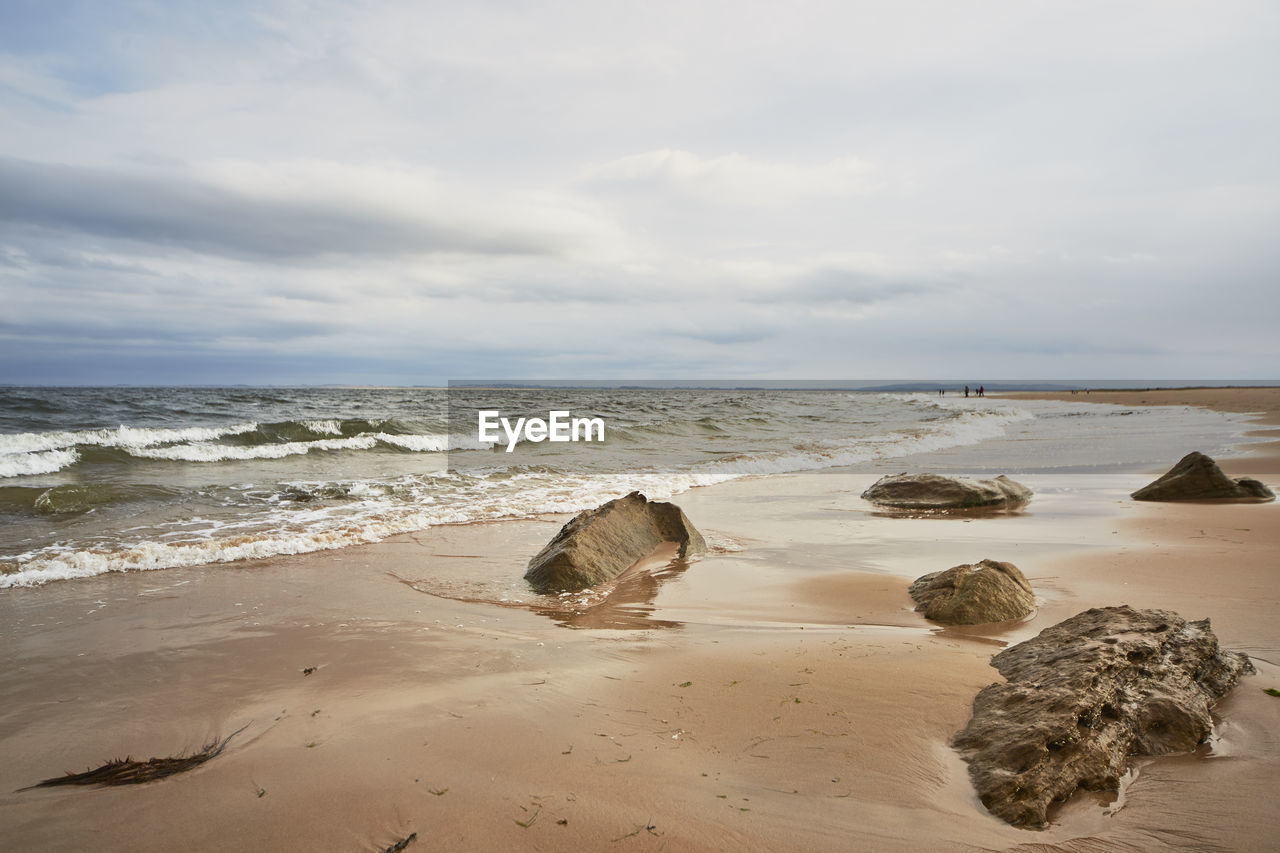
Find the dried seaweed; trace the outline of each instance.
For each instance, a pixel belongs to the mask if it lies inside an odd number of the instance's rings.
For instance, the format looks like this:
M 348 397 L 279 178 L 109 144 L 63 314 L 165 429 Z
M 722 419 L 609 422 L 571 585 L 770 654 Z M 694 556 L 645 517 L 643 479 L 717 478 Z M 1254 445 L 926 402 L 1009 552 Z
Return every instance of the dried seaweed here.
M 407 848 L 410 844 L 416 840 L 417 836 L 416 831 L 407 837 L 382 851 L 382 853 L 399 853 Z
M 98 767 L 81 773 L 67 773 L 63 776 L 47 779 L 21 790 L 68 785 L 96 785 L 113 786 L 139 784 L 167 777 L 190 770 L 219 755 L 231 739 L 249 726 L 247 724 L 224 738 L 211 740 L 200 752 L 175 757 L 153 758 L 143 762 L 133 760 L 128 757 L 109 761 Z

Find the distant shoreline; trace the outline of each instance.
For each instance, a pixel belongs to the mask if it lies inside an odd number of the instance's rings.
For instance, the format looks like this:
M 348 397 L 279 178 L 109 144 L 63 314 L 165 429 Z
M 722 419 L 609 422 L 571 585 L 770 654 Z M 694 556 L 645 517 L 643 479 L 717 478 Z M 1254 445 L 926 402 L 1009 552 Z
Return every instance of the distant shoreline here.
M 474 390 L 560 390 L 566 389 L 637 390 L 810 391 L 893 393 L 935 393 L 939 390 L 961 394 L 966 385 L 973 391 L 982 386 L 989 394 L 1128 392 L 1160 390 L 1168 391 L 1280 388 L 1280 379 L 1253 380 L 1241 379 L 1219 380 L 1001 380 L 983 381 L 946 379 L 942 380 L 772 380 L 764 381 L 742 380 L 498 380 L 450 381 L 446 384 L 396 385 L 327 384 L 161 383 L 55 384 L 0 383 L 0 390 L 43 389 L 212 389 L 373 390 L 422 390 L 427 391 Z

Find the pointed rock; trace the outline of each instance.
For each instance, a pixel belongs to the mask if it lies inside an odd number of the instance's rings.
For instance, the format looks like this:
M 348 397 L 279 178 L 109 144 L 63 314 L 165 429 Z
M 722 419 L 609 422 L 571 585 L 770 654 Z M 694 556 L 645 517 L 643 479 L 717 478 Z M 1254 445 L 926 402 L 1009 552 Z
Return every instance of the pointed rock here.
M 1192 452 L 1181 459 L 1170 471 L 1146 486 L 1132 493 L 1131 497 L 1136 500 L 1151 501 L 1274 501 L 1275 495 L 1269 488 L 1259 481 L 1247 478 L 1233 480 L 1222 471 L 1213 459 L 1200 452 Z
M 677 505 L 665 502 L 650 502 L 638 491 L 580 514 L 566 524 L 540 552 L 531 559 L 525 577 L 535 590 L 541 593 L 583 589 L 611 580 L 666 541 L 679 545 L 678 557 L 684 558 L 703 555 L 706 550 L 705 541 Z

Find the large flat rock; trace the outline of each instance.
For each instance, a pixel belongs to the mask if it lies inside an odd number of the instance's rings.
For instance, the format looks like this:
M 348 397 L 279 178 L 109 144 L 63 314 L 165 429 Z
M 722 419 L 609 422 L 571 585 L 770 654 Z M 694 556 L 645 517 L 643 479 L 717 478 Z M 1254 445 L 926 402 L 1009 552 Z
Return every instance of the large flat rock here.
M 706 550 L 705 541 L 680 508 L 673 503 L 648 501 L 640 492 L 633 492 L 624 497 L 610 501 L 593 510 L 582 512 L 565 525 L 541 551 L 530 560 L 525 578 L 536 591 L 544 593 L 583 589 L 611 580 L 663 543 L 672 542 L 678 546 L 678 556 L 682 558 L 703 555 Z
M 962 477 L 951 477 L 933 474 L 904 474 L 883 477 L 861 494 L 862 498 L 877 504 L 903 509 L 945 510 L 987 507 L 994 508 L 1010 508 L 1019 506 L 1030 500 L 1032 493 L 1029 488 L 1002 475 L 992 479 L 981 480 Z
M 1211 734 L 1210 708 L 1233 687 L 1241 675 L 1255 671 L 1246 654 L 1221 650 L 1207 619 L 1191 623 L 1173 612 L 1122 607 L 1095 608 L 1076 615 L 993 657 L 992 663 L 1008 681 L 984 688 L 975 699 L 971 721 L 952 741 L 969 763 L 969 774 L 983 804 L 997 816 L 1020 827 L 1045 827 L 1051 804 L 1066 799 L 1079 788 L 1094 791 L 1117 790 L 1131 758 L 1192 751 Z

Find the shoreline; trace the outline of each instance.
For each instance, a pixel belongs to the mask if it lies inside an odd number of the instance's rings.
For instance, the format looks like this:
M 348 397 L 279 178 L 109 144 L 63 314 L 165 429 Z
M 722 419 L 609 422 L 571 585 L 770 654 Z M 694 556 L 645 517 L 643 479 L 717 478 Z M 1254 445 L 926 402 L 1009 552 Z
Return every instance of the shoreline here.
M 918 519 L 878 515 L 857 497 L 877 475 L 830 470 L 733 481 L 690 491 L 676 499 L 696 525 L 727 546 L 604 602 L 581 623 L 517 607 L 461 601 L 477 561 L 521 574 L 523 565 L 568 516 L 434 528 L 375 544 L 222 566 L 105 576 L 0 595 L 7 678 L 0 688 L 0 828 L 25 849 L 383 849 L 416 831 L 421 849 L 886 849 L 1004 850 L 1024 845 L 1263 850 L 1280 828 L 1271 803 L 1280 766 L 1280 704 L 1259 688 L 1280 685 L 1280 631 L 1272 627 L 1276 505 L 1135 505 L 1126 494 L 1148 481 L 1127 473 L 1028 475 L 1038 493 L 1024 514 L 997 518 Z M 1075 797 L 1044 832 L 1009 828 L 982 809 L 947 739 L 966 722 L 974 694 L 998 678 L 989 655 L 1089 606 L 1123 603 L 1212 618 L 1224 647 L 1248 651 L 1260 668 L 1221 703 L 1218 757 L 1144 758 L 1113 817 L 1089 798 Z M 958 630 L 933 625 L 912 611 L 905 587 L 919 574 L 990 556 L 1023 567 L 1042 601 L 1025 623 Z M 141 759 L 189 750 L 249 723 L 222 755 L 190 773 L 136 787 L 15 792 L 17 788 L 126 754 Z M 1229 472 L 1258 475 L 1274 488 L 1279 443 L 1274 440 L 1222 461 Z M 1280 389 L 1270 389 L 1262 427 L 1280 423 Z M 1140 403 L 1094 392 L 1089 402 Z
M 1045 400 L 1096 403 L 1129 406 L 1185 406 L 1205 408 L 1227 413 L 1247 413 L 1258 426 L 1244 433 L 1247 437 L 1262 439 L 1257 443 L 1237 445 L 1238 454 L 1220 460 L 1221 467 L 1232 476 L 1280 474 L 1280 386 L 1234 386 L 1133 390 L 1093 390 L 1089 393 L 1057 392 L 1011 392 L 994 395 L 1005 399 Z

